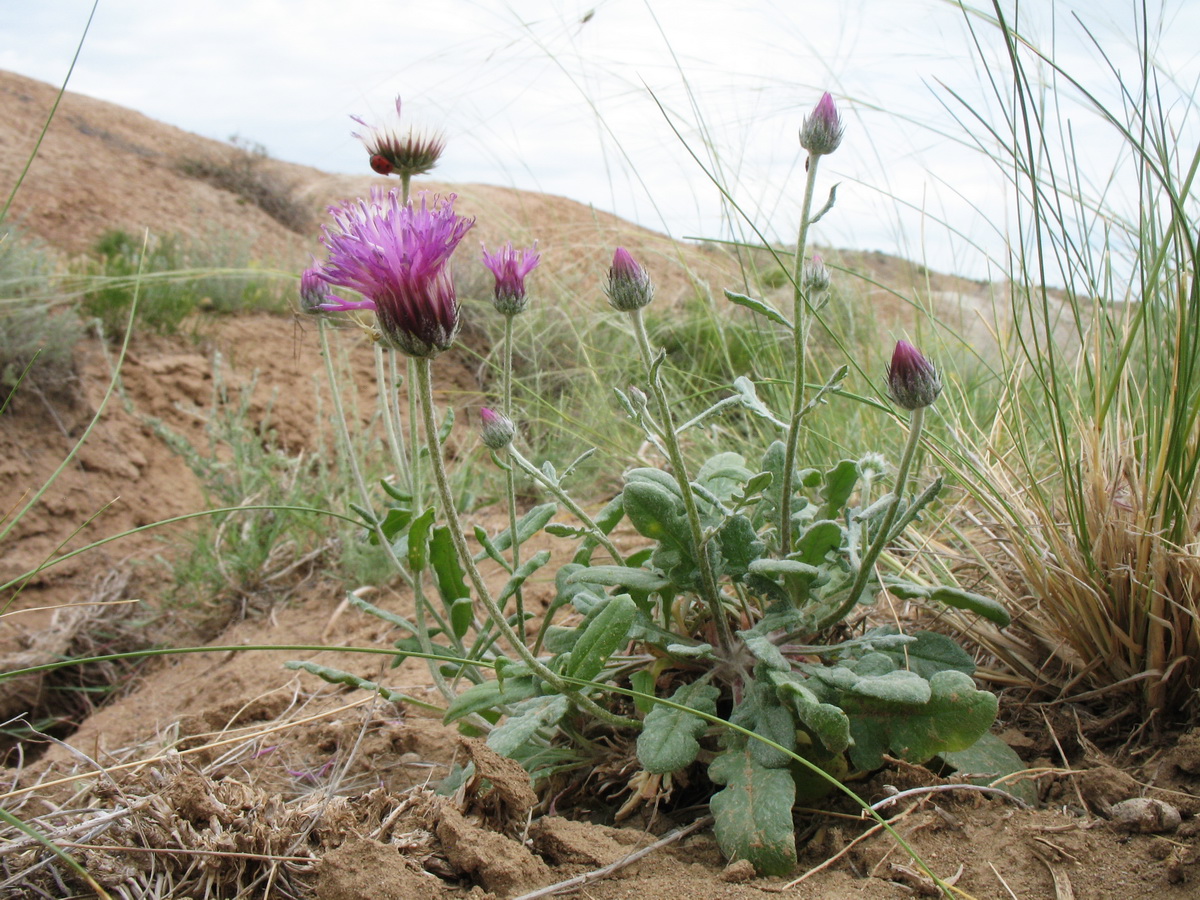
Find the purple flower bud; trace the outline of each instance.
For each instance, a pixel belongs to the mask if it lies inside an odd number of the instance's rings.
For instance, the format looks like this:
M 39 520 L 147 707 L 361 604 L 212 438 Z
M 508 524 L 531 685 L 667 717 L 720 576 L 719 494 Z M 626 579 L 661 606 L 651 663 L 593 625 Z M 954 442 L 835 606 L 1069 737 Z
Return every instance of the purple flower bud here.
M 811 293 L 821 293 L 830 289 L 831 283 L 831 276 L 820 255 L 814 254 L 809 262 L 804 265 L 802 277 L 804 287 Z
M 425 173 L 433 169 L 445 148 L 444 138 L 438 133 L 424 134 L 415 132 L 411 127 L 402 135 L 398 127 L 371 126 L 359 117 L 352 115 L 352 119 L 367 129 L 366 134 L 353 133 L 354 137 L 362 141 L 368 152 L 371 167 L 377 174 L 386 175 L 395 173 L 409 177 Z M 396 97 L 397 121 L 401 114 L 401 99 Z
M 323 242 L 330 255 L 320 267 L 320 277 L 331 285 L 350 288 L 366 298 L 358 303 L 331 296 L 334 305 L 322 304 L 323 309 L 373 308 L 383 344 L 413 357 L 432 358 L 452 346 L 460 325 L 459 308 L 449 266 L 450 256 L 475 221 L 454 214 L 455 195 L 433 196 L 431 209 L 425 192 L 420 193 L 419 208 L 412 202 L 401 206 L 398 191 L 382 192 L 376 189 L 369 200 L 360 200 L 329 208 L 337 228 L 323 227 Z
M 484 245 L 483 252 L 483 263 L 495 276 L 495 286 L 493 305 L 498 311 L 507 316 L 512 316 L 523 312 L 528 303 L 525 287 L 525 277 L 540 263 L 540 256 L 536 251 L 536 245 L 516 251 L 510 241 L 494 254 L 489 254 Z
M 502 414 L 483 406 L 479 411 L 481 423 L 481 436 L 485 445 L 492 450 L 497 451 L 503 450 L 511 444 L 515 434 L 515 427 L 512 421 Z
M 615 251 L 605 292 L 611 305 L 617 310 L 625 312 L 633 312 L 649 304 L 653 298 L 653 286 L 646 270 L 634 260 L 631 254 L 624 248 L 619 248 Z
M 844 128 L 831 93 L 825 91 L 809 116 L 805 117 L 800 133 L 800 145 L 814 157 L 834 152 L 840 144 L 844 133 Z
M 891 362 L 887 369 L 888 396 L 896 405 L 911 411 L 932 405 L 942 390 L 941 378 L 935 367 L 910 343 L 901 339 L 896 345 Z

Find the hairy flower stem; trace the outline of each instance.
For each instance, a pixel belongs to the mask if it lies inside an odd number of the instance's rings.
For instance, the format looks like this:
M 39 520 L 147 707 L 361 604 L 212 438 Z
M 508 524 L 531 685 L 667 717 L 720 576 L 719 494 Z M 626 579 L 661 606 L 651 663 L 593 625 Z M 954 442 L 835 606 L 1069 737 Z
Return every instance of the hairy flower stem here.
M 909 435 L 898 468 L 894 493 L 880 526 L 867 550 L 862 556 L 856 576 L 847 598 L 836 610 L 825 617 L 817 626 L 817 630 L 823 629 L 843 619 L 854 607 L 871 574 L 875 563 L 883 549 L 897 514 L 915 453 L 920 441 L 925 407 L 912 410 Z
M 505 417 L 513 422 L 512 397 L 513 323 L 514 315 L 505 315 L 502 364 L 502 411 Z M 517 512 L 515 478 L 515 473 L 512 467 L 508 467 L 505 474 L 511 541 L 512 567 L 515 573 L 520 565 L 520 542 L 517 536 Z M 522 587 L 515 589 L 515 606 L 519 635 L 523 641 L 525 637 L 525 616 Z
M 379 344 L 375 344 L 374 349 L 379 407 L 381 411 L 392 455 L 393 464 L 396 468 L 398 476 L 407 478 L 408 468 L 405 447 L 399 428 L 399 423 L 394 415 L 395 409 L 392 399 L 396 391 L 395 383 L 389 383 L 385 367 L 384 350 Z
M 719 591 L 713 574 L 699 513 L 679 444 L 670 405 L 658 371 L 654 364 L 653 354 L 640 308 L 628 312 L 651 389 L 658 405 L 661 419 L 661 438 L 668 452 L 668 457 L 681 492 L 701 575 L 702 596 L 708 605 L 718 631 L 721 647 L 730 651 L 734 645 L 733 635 L 721 601 Z
M 820 156 L 810 153 L 797 243 L 793 265 L 793 331 L 795 366 L 791 408 L 785 453 L 780 516 L 780 556 L 787 556 L 792 550 L 791 516 L 795 462 L 802 414 L 807 362 L 807 343 L 810 329 L 811 311 L 804 282 L 804 260 L 817 170 Z
M 433 473 L 446 522 L 456 552 L 478 597 L 495 626 L 536 676 L 546 682 L 557 692 L 566 696 L 580 708 L 613 726 L 640 729 L 639 721 L 613 714 L 574 689 L 538 660 L 510 625 L 490 592 L 475 563 L 460 522 L 438 442 L 432 386 L 430 358 L 415 358 L 416 380 Z
M 363 507 L 371 509 L 372 499 L 354 453 L 347 418 L 338 388 L 326 323 L 319 320 L 318 327 L 320 343 L 330 387 L 335 416 L 338 426 L 345 456 L 348 461 Z M 432 654 L 434 649 L 430 640 L 424 616 L 419 613 L 423 597 L 418 579 L 414 579 L 398 558 L 392 544 L 383 533 L 379 525 L 375 524 L 374 529 L 380 544 L 386 551 L 395 569 L 401 577 L 414 591 L 418 611 L 414 618 L 416 627 L 415 634 L 422 652 Z M 435 665 L 429 667 L 436 686 L 447 701 L 453 700 L 457 694 Z
M 509 458 L 549 492 L 585 525 L 595 539 L 609 554 L 617 565 L 625 566 L 624 557 L 600 527 L 560 486 L 549 479 L 525 457 L 511 445 L 507 450 Z

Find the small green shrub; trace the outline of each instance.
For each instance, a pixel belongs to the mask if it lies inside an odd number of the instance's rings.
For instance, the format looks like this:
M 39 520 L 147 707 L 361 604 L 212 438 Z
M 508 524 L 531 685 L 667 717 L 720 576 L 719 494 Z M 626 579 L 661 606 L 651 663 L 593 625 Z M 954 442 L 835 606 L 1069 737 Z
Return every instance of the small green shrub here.
M 310 206 L 296 198 L 294 185 L 269 168 L 270 157 L 263 145 L 242 139 L 235 135 L 230 140 L 231 145 L 225 154 L 198 158 L 184 158 L 177 163 L 178 170 L 186 176 L 207 182 L 218 188 L 228 191 L 257 207 L 285 228 L 300 234 L 307 234 L 313 226 L 314 214 Z

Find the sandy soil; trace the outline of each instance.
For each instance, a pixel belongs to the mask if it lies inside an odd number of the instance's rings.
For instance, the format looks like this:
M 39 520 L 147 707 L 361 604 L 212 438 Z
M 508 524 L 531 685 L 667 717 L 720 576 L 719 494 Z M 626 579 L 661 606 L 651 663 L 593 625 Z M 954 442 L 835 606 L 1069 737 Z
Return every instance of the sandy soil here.
M 59 830 L 99 883 L 134 896 L 209 896 L 359 898 L 513 897 L 613 863 L 704 814 L 703 808 L 646 808 L 616 828 L 611 815 L 621 795 L 603 796 L 593 783 L 563 797 L 533 795 L 516 772 L 412 702 L 389 703 L 283 667 L 286 659 L 309 660 L 378 680 L 418 701 L 438 702 L 423 665 L 343 650 L 239 650 L 249 644 L 386 648 L 396 635 L 379 621 L 343 608 L 343 587 L 315 569 L 297 573 L 291 596 L 207 636 L 194 618 L 178 612 L 155 617 L 153 640 L 169 646 L 201 645 L 206 652 L 149 661 L 133 672 L 111 671 L 126 687 L 82 716 L 66 741 L 9 753 L 0 776 L 0 804 L 25 819 Z M 1005 696 L 997 731 L 1027 759 L 1042 803 L 1030 811 L 971 795 L 932 793 L 899 806 L 895 826 L 937 874 L 974 898 L 1191 898 L 1199 881 L 1200 733 L 1171 735 L 1126 753 L 1103 753 L 1082 737 L 1068 710 L 1032 717 L 1016 696 Z M 115 395 L 86 445 L 3 544 L 0 582 L 84 541 L 204 507 L 202 485 L 146 422 L 155 416 L 198 443 L 200 425 L 193 411 L 211 403 L 214 370 L 232 385 L 256 382 L 251 419 L 269 414 L 280 440 L 292 453 L 304 452 L 322 428 L 320 363 L 314 337 L 284 318 L 255 315 L 209 322 L 202 339 L 136 338 Z M 284 266 L 299 239 L 230 199 L 158 180 L 171 153 L 195 152 L 199 139 L 88 98 L 71 97 L 48 147 L 61 166 L 37 168 L 19 203 L 25 226 L 70 253 L 81 252 L 104 226 L 183 221 L 197 212 L 243 231 L 251 221 L 259 251 Z M 787 897 L 840 899 L 931 896 L 931 885 L 886 833 L 871 833 L 852 808 L 833 803 L 795 812 L 801 875 L 826 863 L 795 886 L 724 865 L 710 832 L 702 829 L 582 888 L 594 900 Z M 136 636 L 137 627 L 85 604 L 136 598 L 156 609 L 169 587 L 150 558 L 177 551 L 180 532 L 159 531 L 116 542 L 37 575 L 0 624 L 0 672 L 85 647 L 100 649 L 102 631 Z M 99 405 L 110 372 L 106 352 L 91 340 L 78 350 L 79 390 L 71 403 L 24 396 L 4 418 L 0 432 L 0 511 L 20 507 L 64 458 Z M 666 241 L 567 202 L 494 188 L 462 188 L 480 210 L 509 209 L 515 223 L 555 221 L 559 230 L 538 235 L 570 272 L 603 265 L 610 243 L 596 238 L 595 223 L 666 248 Z M 7 74 L 0 79 L 0 178 L 7 179 L 34 129 L 48 88 Z M 18 842 L 0 849 L 0 897 L 67 896 L 47 871 L 25 873 L 42 851 Z M 1114 803 L 1133 797 L 1161 798 L 1182 812 L 1182 823 L 1159 834 L 1120 827 L 1108 818 Z M 52 681 L 30 678 L 4 685 L 0 721 L 23 710 L 46 713 L 58 702 Z M 856 787 L 868 799 L 940 780 L 923 768 L 889 767 Z M 466 407 L 475 386 L 472 368 L 448 355 L 438 366 L 442 397 Z M 370 348 L 348 333 L 338 337 L 354 378 L 369 400 L 374 366 Z M 455 763 L 470 761 L 487 777 L 446 798 L 431 791 Z M 315 198 L 360 189 L 371 180 L 308 174 Z M 680 294 L 694 288 L 699 262 L 656 275 Z M 93 174 L 129 160 L 111 150 L 143 160 L 127 183 Z M 387 587 L 371 601 L 404 614 L 412 596 Z M 544 583 L 531 589 L 533 603 L 550 594 Z

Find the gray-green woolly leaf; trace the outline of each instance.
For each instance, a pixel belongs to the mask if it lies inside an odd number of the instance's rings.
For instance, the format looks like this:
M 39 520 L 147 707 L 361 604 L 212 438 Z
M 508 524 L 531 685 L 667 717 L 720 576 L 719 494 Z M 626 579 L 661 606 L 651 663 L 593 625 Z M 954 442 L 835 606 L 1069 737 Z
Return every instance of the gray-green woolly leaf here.
M 691 535 L 682 500 L 678 495 L 658 484 L 642 481 L 634 481 L 626 484 L 623 490 L 623 501 L 626 514 L 638 533 L 676 552 L 682 560 L 692 560 Z
M 339 684 L 377 693 L 386 700 L 393 702 L 409 702 L 411 698 L 406 695 L 379 684 L 344 671 L 305 661 L 286 661 L 285 668 L 292 670 L 303 670 L 315 675 L 332 684 Z
M 850 749 L 851 761 L 861 769 L 870 770 L 879 767 L 885 752 L 910 762 L 922 763 L 943 752 L 964 750 L 985 734 L 995 718 L 998 704 L 995 696 L 988 692 L 977 690 L 972 679 L 961 672 L 949 670 L 936 673 L 929 681 L 930 700 L 922 705 L 846 693 L 840 703 L 851 719 L 851 733 L 854 743 Z
M 899 646 L 889 646 L 885 643 L 890 636 L 903 637 L 895 633 L 895 626 L 886 626 L 869 636 L 879 638 L 874 644 L 877 650 L 893 658 L 899 668 L 907 668 L 927 679 L 942 670 L 956 670 L 972 676 L 976 668 L 973 657 L 948 636 L 931 631 L 919 631 L 907 636 L 910 640 Z
M 887 703 L 920 706 L 928 703 L 931 695 L 930 683 L 914 672 L 903 670 L 897 670 L 878 675 L 867 675 L 859 678 L 852 687 L 846 691 L 847 696 L 876 699 Z
M 572 649 L 572 660 L 565 674 L 585 681 L 592 680 L 601 672 L 611 655 L 628 642 L 630 629 L 638 612 L 636 604 L 628 595 L 622 594 L 611 598 L 599 612 L 583 626 L 583 632 Z
M 775 747 L 763 741 L 751 740 L 747 745 L 750 753 L 757 763 L 767 768 L 780 768 L 789 765 L 791 758 L 787 753 L 796 750 L 796 725 L 791 711 L 782 702 L 775 691 L 760 681 L 749 686 L 730 718 L 731 723 L 747 729 L 779 746 Z M 761 665 L 756 671 L 761 675 L 762 669 Z
M 487 739 L 488 746 L 499 754 L 510 758 L 544 728 L 557 725 L 569 710 L 569 702 L 564 695 L 550 695 L 530 698 L 514 707 L 509 718 L 490 733 Z
M 741 580 L 765 551 L 767 546 L 759 539 L 751 520 L 740 514 L 727 518 L 715 536 L 715 542 L 719 549 L 724 574 L 734 580 Z
M 1005 607 L 995 599 L 950 586 L 939 586 L 929 590 L 929 599 L 934 602 L 938 602 L 948 606 L 967 610 L 975 613 L 1002 627 L 1008 626 L 1011 622 L 1011 617 Z
M 838 522 L 826 519 L 812 522 L 799 536 L 789 557 L 812 566 L 819 566 L 825 561 L 826 555 L 841 548 L 844 536 L 844 529 Z
M 839 706 L 821 701 L 815 693 L 795 678 L 779 675 L 772 677 L 781 696 L 787 698 L 792 704 L 797 720 L 807 733 L 817 740 L 829 754 L 843 753 L 850 745 L 850 720 Z
M 840 519 L 844 509 L 854 491 L 859 479 L 859 468 L 857 462 L 852 460 L 842 460 L 834 467 L 823 474 L 825 483 L 822 491 L 823 503 L 816 515 L 816 519 Z
M 574 539 L 584 538 L 591 533 L 586 527 L 578 526 L 572 526 L 561 523 L 550 522 L 545 526 L 544 531 L 548 534 L 555 537 Z
M 638 759 L 644 769 L 653 774 L 664 774 L 682 770 L 694 761 L 700 749 L 698 738 L 707 727 L 707 722 L 697 715 L 658 703 L 647 715 L 637 742 Z M 710 715 L 716 715 L 716 701 L 720 693 L 717 688 L 704 682 L 695 682 L 680 686 L 670 698 L 673 703 Z
M 741 631 L 737 633 L 742 638 L 748 651 L 758 660 L 770 669 L 780 671 L 788 671 L 791 667 L 789 662 L 776 645 L 769 640 L 766 636 L 748 631 Z
M 766 577 L 785 576 L 802 576 L 812 579 L 821 574 L 820 569 L 814 565 L 790 559 L 775 559 L 766 558 L 756 560 L 749 565 L 748 572 Z
M 792 323 L 780 312 L 767 302 L 725 289 L 724 294 L 730 302 L 748 309 L 762 316 L 775 323 L 783 326 L 790 330 L 794 330 Z
M 672 475 L 660 469 L 652 467 L 640 467 L 629 470 L 623 477 L 627 485 L 635 483 L 647 483 L 657 485 L 664 488 L 678 499 L 682 499 L 682 495 L 678 484 Z
M 795 796 L 795 784 L 787 768 L 767 768 L 760 765 L 746 748 L 737 746 L 715 758 L 709 768 L 710 780 L 727 785 L 711 798 L 710 809 L 714 817 L 714 832 L 724 856 L 731 861 L 748 859 L 760 875 L 787 875 L 796 865 L 796 847 L 792 813 Z
M 517 533 L 518 543 L 523 543 L 539 531 L 547 524 L 557 511 L 557 503 L 549 502 L 532 508 L 519 519 L 517 525 Z M 505 529 L 492 540 L 494 547 L 499 550 L 508 550 L 512 544 L 512 538 L 511 529 Z M 473 557 L 476 562 L 480 561 L 486 556 L 486 551 L 481 551 Z
M 738 393 L 742 406 L 748 411 L 768 421 L 782 429 L 787 429 L 787 424 L 778 419 L 766 405 L 758 398 L 754 382 L 745 376 L 739 376 L 733 383 L 734 390 Z
M 580 465 L 596 453 L 596 448 L 590 448 L 582 453 L 568 465 L 559 476 L 559 482 L 565 481 Z
M 557 486 L 560 482 L 555 468 L 551 462 L 548 460 L 543 462 L 542 466 L 540 471 L 550 484 Z
M 678 643 L 668 643 L 664 648 L 667 653 L 676 657 L 688 659 L 701 659 L 712 660 L 716 659 L 713 646 L 707 642 L 693 645 Z
M 507 571 L 512 571 L 508 562 L 494 545 L 491 540 L 486 530 L 481 526 L 477 524 L 474 527 L 474 534 L 477 541 L 483 548 L 487 556 L 502 567 Z
M 606 535 L 611 532 L 624 516 L 623 496 L 619 493 L 595 516 L 594 521 L 601 532 Z M 597 538 L 589 533 L 582 541 L 573 559 L 574 562 L 585 564 L 589 562 L 595 549 L 600 543 Z
M 512 677 L 504 680 L 503 684 L 495 680 L 489 680 L 473 686 L 459 694 L 450 704 L 443 717 L 443 723 L 448 724 L 473 713 L 493 710 L 505 705 L 515 704 L 537 695 L 537 687 L 533 677 Z
M 723 502 L 733 496 L 736 491 L 755 474 L 746 468 L 744 457 L 734 452 L 721 452 L 705 461 L 695 479 L 697 483 L 710 491 Z
M 360 610 L 406 630 L 414 634 L 418 631 L 417 626 L 407 619 L 392 612 L 376 606 L 361 598 L 352 592 L 348 592 L 346 598 L 350 605 Z
M 641 568 L 605 565 L 585 568 L 575 571 L 567 580 L 568 584 L 582 583 L 621 587 L 631 590 L 654 592 L 661 591 L 671 586 L 670 581 L 654 573 Z
M 731 498 L 735 505 L 740 507 L 770 486 L 774 477 L 771 472 L 759 472 L 751 477 L 740 491 Z
M 990 785 L 998 779 L 1028 769 L 1026 765 L 1011 747 L 999 737 L 989 732 L 984 734 L 970 747 L 957 751 L 943 751 L 937 755 L 945 764 L 954 770 L 957 776 L 972 784 Z M 1034 806 L 1038 800 L 1035 782 L 1028 779 L 1017 780 L 1013 778 L 998 787 Z
M 551 556 L 550 551 L 542 550 L 521 565 L 508 581 L 496 599 L 497 604 L 501 606 L 519 589 L 530 576 L 550 560 Z

